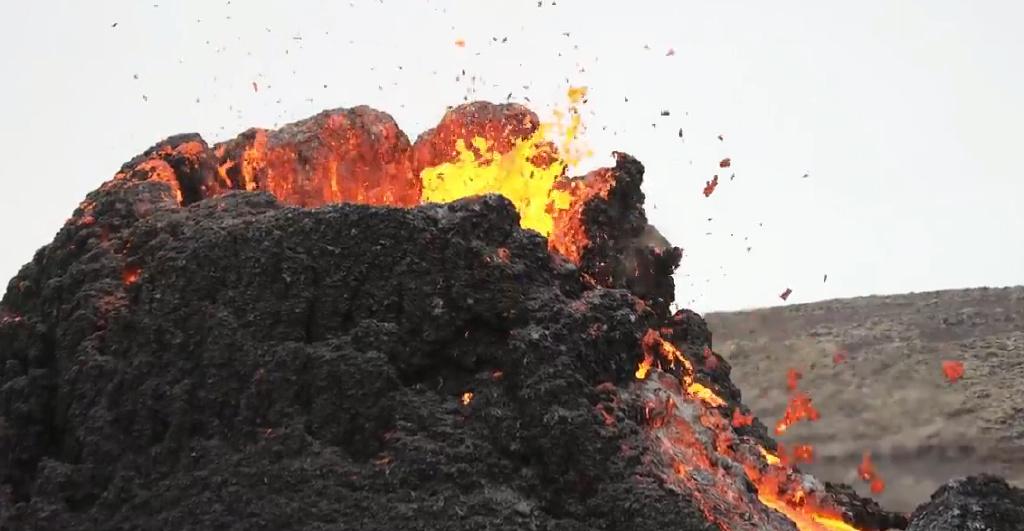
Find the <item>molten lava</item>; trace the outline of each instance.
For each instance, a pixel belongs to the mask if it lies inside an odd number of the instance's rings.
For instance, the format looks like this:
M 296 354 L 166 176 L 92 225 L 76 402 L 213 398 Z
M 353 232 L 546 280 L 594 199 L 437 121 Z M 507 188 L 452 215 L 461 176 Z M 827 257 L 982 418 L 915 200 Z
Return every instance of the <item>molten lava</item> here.
M 528 138 L 516 143 L 510 152 L 502 153 L 496 151 L 491 143 L 479 136 L 471 140 L 472 151 L 461 138 L 457 142 L 458 160 L 424 169 L 420 176 L 423 185 L 422 198 L 423 202 L 448 202 L 465 197 L 497 192 L 512 201 L 520 215 L 522 227 L 535 230 L 545 236 L 550 236 L 554 226 L 554 213 L 565 210 L 571 205 L 572 197 L 567 191 L 554 189 L 554 182 L 563 177 L 567 165 L 550 151 L 551 146 L 544 141 L 549 130 L 542 126 Z M 548 163 L 535 164 L 539 159 Z
M 141 268 L 135 265 L 129 265 L 131 266 L 126 266 L 122 272 L 122 282 L 127 286 L 134 284 L 138 281 L 141 274 Z
M 573 262 L 578 264 L 582 261 L 583 252 L 590 243 L 590 239 L 584 219 L 584 210 L 592 198 L 607 198 L 615 183 L 614 171 L 607 169 L 600 169 L 589 173 L 585 177 L 559 180 L 555 184 L 556 188 L 567 193 L 572 199 L 567 209 L 555 213 L 554 222 L 554 232 L 549 240 L 549 248 L 568 258 Z
M 426 132 L 412 144 L 389 115 L 365 106 L 327 111 L 277 130 L 251 129 L 232 140 L 210 147 L 196 135 L 175 136 L 126 164 L 114 180 L 166 182 L 177 205 L 185 205 L 234 190 L 270 192 L 282 203 L 308 208 L 344 202 L 384 206 L 410 207 L 429 202 L 448 202 L 465 197 L 493 193 L 507 197 L 519 212 L 521 225 L 548 237 L 549 248 L 580 264 L 591 237 L 583 220 L 586 205 L 594 198 L 606 198 L 616 183 L 614 170 L 599 170 L 582 177 L 568 177 L 568 170 L 592 153 L 579 145 L 578 137 L 583 130 L 578 105 L 585 102 L 586 87 L 573 87 L 568 90 L 568 111 L 556 111 L 552 120 L 543 124 L 532 111 L 518 104 L 496 105 L 484 102 L 469 103 L 448 111 L 437 127 Z M 78 223 L 89 224 L 93 219 L 83 214 Z
M 775 435 L 782 435 L 789 427 L 798 422 L 803 421 L 817 421 L 820 417 L 819 413 L 812 403 L 811 397 L 797 389 L 799 381 L 802 377 L 802 373 L 794 369 L 787 370 L 787 388 L 791 393 L 790 399 L 784 412 L 783 417 L 775 424 Z
M 712 390 L 701 384 L 694 381 L 694 368 L 688 359 L 684 357 L 674 345 L 662 338 L 657 330 L 649 329 L 642 341 L 644 352 L 644 360 L 637 369 L 636 375 L 637 379 L 644 379 L 652 364 L 656 353 L 660 352 L 673 368 L 678 362 L 682 367 L 681 383 L 690 395 L 704 402 L 711 407 L 717 407 L 726 405 L 725 401 Z
M 645 379 L 653 364 L 654 359 L 649 353 L 645 352 L 644 359 L 639 363 L 637 368 L 635 372 L 635 377 L 641 380 Z
M 232 141 L 220 145 L 215 148 L 219 184 L 224 189 L 263 190 L 269 192 L 285 203 L 308 207 L 343 202 L 388 206 L 414 206 L 420 202 L 420 181 L 412 174 L 411 157 L 412 147 L 407 137 L 388 114 L 365 107 L 325 112 L 311 119 L 286 126 L 277 131 L 251 130 Z
M 942 370 L 946 378 L 950 383 L 954 383 L 962 377 L 965 371 L 963 362 L 958 361 L 944 360 L 942 363 Z
M 586 236 L 575 221 L 582 217 L 581 205 L 594 195 L 606 195 L 610 186 L 585 186 L 581 180 L 566 180 L 566 171 L 589 153 L 576 146 L 581 126 L 577 106 L 586 95 L 585 87 L 571 87 L 568 92 L 569 102 L 569 120 L 566 124 L 564 113 L 556 111 L 554 123 L 536 125 L 531 115 L 524 115 L 521 124 L 505 124 L 504 129 L 463 127 L 453 136 L 450 131 L 434 135 L 440 139 L 432 142 L 444 144 L 454 140 L 454 154 L 441 152 L 441 162 L 420 169 L 423 202 L 448 202 L 465 197 L 497 192 L 512 201 L 520 215 L 522 226 L 536 231 L 549 238 L 551 248 L 578 262 Z M 423 157 L 424 150 L 417 148 L 417 159 L 438 159 L 437 148 Z M 560 139 L 558 146 L 549 140 L 553 131 Z
M 749 504 L 760 503 L 784 515 L 802 531 L 857 530 L 843 520 L 841 510 L 832 503 L 821 485 L 791 468 L 791 463 L 813 460 L 813 449 L 806 445 L 796 445 L 790 454 L 781 457 L 737 434 L 734 429 L 754 422 L 736 408 L 730 417 L 717 407 L 727 403 L 710 389 L 694 381 L 694 365 L 671 343 L 664 339 L 659 331 L 650 329 L 642 340 L 644 356 L 636 372 L 637 379 L 642 380 L 646 420 L 669 474 L 667 478 L 669 485 L 678 484 L 692 494 L 709 520 L 728 530 L 731 516 L 739 513 L 754 515 L 754 509 L 745 509 Z M 757 486 L 756 501 L 744 498 L 738 486 L 743 477 Z M 679 368 L 681 375 L 677 380 L 664 371 L 662 367 Z M 762 529 L 773 528 L 771 521 L 752 522 Z M 729 471 L 737 468 L 743 471 L 742 478 L 733 476 Z M 794 387 L 799 376 L 793 375 Z
M 792 391 L 796 391 L 799 381 L 802 377 L 802 373 L 794 369 L 791 368 L 787 370 L 787 389 L 792 392 Z
M 869 484 L 870 489 L 874 494 L 878 494 L 884 491 L 885 485 L 884 481 L 878 474 L 871 459 L 870 451 L 863 454 L 862 462 L 858 466 L 858 475 L 861 479 Z

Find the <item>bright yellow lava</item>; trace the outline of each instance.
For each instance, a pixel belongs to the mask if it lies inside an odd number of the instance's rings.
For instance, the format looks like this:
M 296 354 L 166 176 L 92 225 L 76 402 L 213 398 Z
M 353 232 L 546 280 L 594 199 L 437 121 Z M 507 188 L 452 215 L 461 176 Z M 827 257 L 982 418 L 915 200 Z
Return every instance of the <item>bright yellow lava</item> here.
M 781 459 L 777 456 L 769 452 L 764 448 L 759 446 L 759 449 L 762 455 L 765 459 L 768 464 L 773 466 L 781 463 Z
M 822 515 L 812 514 L 810 515 L 802 513 L 799 509 L 789 507 L 783 501 L 763 496 L 759 496 L 760 501 L 765 505 L 787 516 L 797 527 L 801 531 L 859 531 L 858 529 L 837 518 Z
M 570 119 L 568 124 L 563 123 L 564 113 L 555 112 L 556 123 L 542 125 L 528 138 L 517 140 L 508 153 L 498 153 L 485 139 L 478 137 L 472 139 L 469 147 L 461 138 L 456 143 L 457 160 L 424 169 L 421 174 L 423 202 L 449 202 L 460 198 L 491 193 L 501 194 L 513 203 L 520 215 L 522 227 L 532 229 L 545 236 L 551 236 L 555 214 L 571 207 L 572 196 L 568 191 L 554 189 L 555 181 L 564 176 L 566 168 L 575 164 L 586 154 L 575 148 L 574 143 L 580 131 L 580 117 L 575 105 L 584 99 L 587 90 L 583 87 L 571 87 L 568 94 L 570 103 Z M 554 127 L 561 138 L 557 157 L 547 141 L 547 137 Z M 543 160 L 546 166 L 534 164 Z
M 712 407 L 718 407 L 726 405 L 726 402 L 718 396 L 710 389 L 698 383 L 690 383 L 687 388 L 687 392 L 691 395 L 701 400 Z
M 859 531 L 858 529 L 841 520 L 829 517 L 814 515 L 812 518 L 814 522 L 829 530 L 846 531 Z
M 422 189 L 422 201 L 427 202 L 449 202 L 460 198 L 497 192 L 509 199 L 515 206 L 521 217 L 521 226 L 535 230 L 545 236 L 549 236 L 553 229 L 553 214 L 570 206 L 571 196 L 568 192 L 553 189 L 554 182 L 563 175 L 566 164 L 562 159 L 556 159 L 545 168 L 533 164 L 533 159 L 542 153 L 548 127 L 542 126 L 528 138 L 516 142 L 509 153 L 499 153 L 493 150 L 485 139 L 479 137 L 472 139 L 472 145 L 480 154 L 479 158 L 460 138 L 457 142 L 458 160 L 427 168 L 421 173 Z

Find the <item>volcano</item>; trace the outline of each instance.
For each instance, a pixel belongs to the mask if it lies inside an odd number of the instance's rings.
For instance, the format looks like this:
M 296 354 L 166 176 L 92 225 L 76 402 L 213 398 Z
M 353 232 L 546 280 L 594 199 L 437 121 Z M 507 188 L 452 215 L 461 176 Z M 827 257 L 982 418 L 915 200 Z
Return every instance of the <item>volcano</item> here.
M 1020 492 L 993 477 L 974 478 L 946 486 L 911 518 L 887 511 L 843 485 L 818 482 L 796 466 L 810 452 L 779 447 L 745 405 L 702 317 L 689 310 L 672 311 L 674 273 L 683 254 L 648 223 L 643 208 L 643 164 L 627 154 L 614 153 L 614 166 L 570 178 L 582 90 L 573 88 L 564 121 L 547 125 L 523 105 L 477 102 L 457 107 L 412 143 L 388 114 L 365 107 L 332 110 L 276 130 L 253 129 L 212 147 L 196 134 L 171 136 L 132 160 L 84 200 L 57 235 L 12 279 L 0 306 L 0 526 L 4 529 L 140 529 L 761 530 L 976 529 L 1020 529 Z M 812 419 L 813 404 L 804 396 L 775 428 Z

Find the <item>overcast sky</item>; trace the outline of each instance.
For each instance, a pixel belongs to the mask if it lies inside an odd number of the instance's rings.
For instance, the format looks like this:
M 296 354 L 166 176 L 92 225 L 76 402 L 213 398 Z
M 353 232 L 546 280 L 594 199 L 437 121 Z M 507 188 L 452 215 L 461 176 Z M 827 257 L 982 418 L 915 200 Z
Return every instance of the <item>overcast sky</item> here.
M 584 111 L 588 142 L 596 154 L 581 170 L 611 164 L 611 150 L 630 152 L 645 163 L 649 218 L 686 253 L 677 280 L 680 302 L 701 312 L 781 304 L 778 293 L 792 287 L 789 303 L 859 295 L 1024 283 L 1024 182 L 1020 158 L 1024 152 L 1024 1 L 710 1 L 513 0 L 127 1 L 40 0 L 6 3 L 0 27 L 0 146 L 0 275 L 3 285 L 55 233 L 85 194 L 113 175 L 122 163 L 167 135 L 195 131 L 214 143 L 252 126 L 274 127 L 331 108 L 367 104 L 391 113 L 411 138 L 436 123 L 447 106 L 467 98 L 528 103 L 544 117 L 572 83 L 591 89 Z M 702 196 L 703 184 L 717 172 L 722 182 L 710 198 Z M 730 156 L 734 167 L 722 174 L 717 161 Z

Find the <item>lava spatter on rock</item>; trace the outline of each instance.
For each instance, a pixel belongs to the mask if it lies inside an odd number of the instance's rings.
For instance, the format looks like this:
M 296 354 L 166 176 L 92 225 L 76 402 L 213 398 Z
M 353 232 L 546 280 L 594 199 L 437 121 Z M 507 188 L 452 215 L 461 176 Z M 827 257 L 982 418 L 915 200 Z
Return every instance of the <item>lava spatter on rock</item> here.
M 365 106 L 327 111 L 308 119 L 288 125 L 276 131 L 251 129 L 234 140 L 217 146 L 213 150 L 217 165 L 217 181 L 223 190 L 266 190 L 285 203 L 300 206 L 312 207 L 341 202 L 350 202 L 373 205 L 412 206 L 420 202 L 420 182 L 412 170 L 412 147 L 408 139 L 389 115 Z

